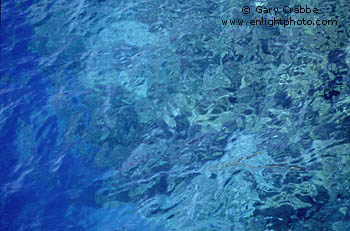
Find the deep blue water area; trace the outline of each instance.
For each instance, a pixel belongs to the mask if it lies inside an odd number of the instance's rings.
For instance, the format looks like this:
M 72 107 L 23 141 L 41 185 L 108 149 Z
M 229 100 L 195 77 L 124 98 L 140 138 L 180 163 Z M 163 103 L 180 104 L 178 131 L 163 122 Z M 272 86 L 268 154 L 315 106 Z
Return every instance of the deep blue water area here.
M 306 15 L 307 19 L 337 19 L 339 24 L 324 26 L 225 26 L 222 21 L 232 18 L 246 20 L 262 17 L 253 10 L 248 15 L 241 12 L 242 3 L 237 1 L 191 1 L 33 0 L 10 1 L 1 2 L 0 62 L 0 230 L 13 231 L 236 231 L 263 231 L 306 230 L 348 231 L 350 227 L 350 5 L 344 0 L 313 2 L 322 12 L 318 15 Z M 268 7 L 293 6 L 289 1 L 247 1 L 246 5 L 253 9 L 261 5 Z M 297 19 L 300 14 L 281 15 Z M 262 16 L 270 19 L 277 15 L 266 14 Z
M 111 209 L 103 209 L 95 203 L 95 192 L 102 186 L 98 179 L 103 175 L 103 170 L 95 168 L 89 163 L 83 163 L 71 156 L 74 151 L 64 144 L 60 137 L 65 126 L 64 121 L 47 107 L 50 92 L 53 83 L 48 74 L 43 72 L 38 64 L 39 56 L 28 49 L 30 43 L 37 39 L 32 26 L 27 19 L 27 11 L 34 1 L 6 1 L 1 4 L 2 16 L 2 22 L 0 36 L 1 55 L 0 60 L 0 102 L 1 106 L 0 153 L 0 186 L 1 190 L 0 217 L 0 230 L 69 230 L 73 231 L 84 230 L 136 230 L 149 230 L 149 225 L 135 214 L 135 209 L 131 206 L 124 205 Z M 79 104 L 79 98 L 75 97 L 71 99 L 74 105 Z M 64 79 L 74 83 L 73 75 Z

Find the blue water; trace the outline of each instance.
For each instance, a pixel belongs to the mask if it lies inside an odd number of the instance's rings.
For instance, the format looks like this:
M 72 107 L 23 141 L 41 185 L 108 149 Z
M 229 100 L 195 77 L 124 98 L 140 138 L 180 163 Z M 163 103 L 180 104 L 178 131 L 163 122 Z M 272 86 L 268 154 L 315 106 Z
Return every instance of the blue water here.
M 105 171 L 92 166 L 89 162 L 83 163 L 72 156 L 74 150 L 62 142 L 61 136 L 66 124 L 48 105 L 53 82 L 49 75 L 43 72 L 39 66 L 39 56 L 31 52 L 28 48 L 30 43 L 37 39 L 32 27 L 27 20 L 28 7 L 32 5 L 34 1 L 6 1 L 1 4 L 2 17 L 0 37 L 1 54 L 0 61 L 0 101 L 1 107 L 0 134 L 0 186 L 1 190 L 0 217 L 0 230 L 68 230 L 72 231 L 85 230 L 149 230 L 151 226 L 136 214 L 135 208 L 131 205 L 122 205 L 109 209 L 102 208 L 95 203 L 95 194 L 101 184 L 98 180 Z M 73 84 L 75 80 L 71 73 L 66 72 L 65 80 Z M 72 97 L 72 105 L 79 106 L 80 101 L 79 97 Z
M 232 12 L 241 17 L 238 7 L 227 1 L 220 6 L 212 1 L 115 1 L 81 0 L 9 1 L 1 3 L 0 59 L 0 231 L 81 231 L 151 231 L 304 230 L 344 231 L 350 228 L 349 159 L 350 154 L 349 79 L 350 52 L 348 2 L 339 0 L 342 7 L 335 8 L 342 24 L 335 35 L 322 26 L 308 31 L 295 27 L 284 28 L 256 27 L 227 28 L 220 24 L 223 17 L 230 17 Z M 329 18 L 335 15 L 332 9 L 320 2 L 321 18 Z M 249 1 L 252 7 L 269 1 Z M 271 7 L 282 7 L 272 0 Z

